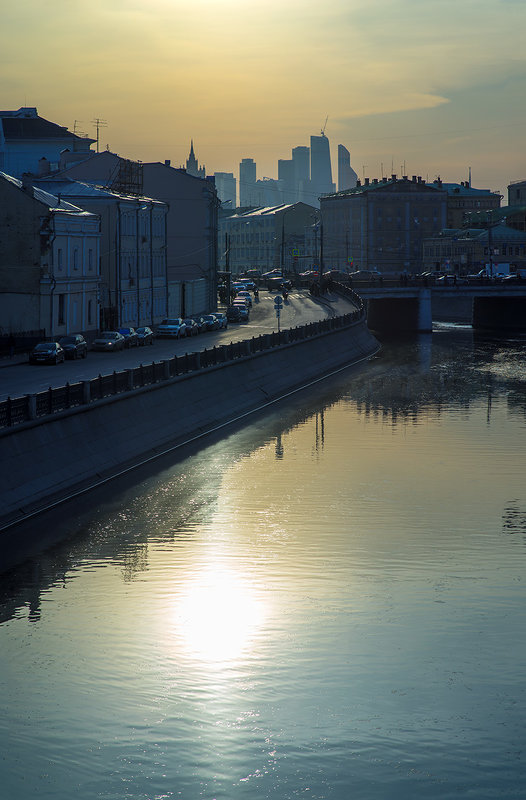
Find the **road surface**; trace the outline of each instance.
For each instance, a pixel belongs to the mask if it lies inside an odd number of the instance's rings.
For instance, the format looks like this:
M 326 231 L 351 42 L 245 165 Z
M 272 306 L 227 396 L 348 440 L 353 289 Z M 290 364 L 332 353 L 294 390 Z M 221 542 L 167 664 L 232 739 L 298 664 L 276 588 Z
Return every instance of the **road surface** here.
M 157 361 L 235 341 L 252 337 L 278 330 L 278 321 L 275 313 L 274 302 L 275 292 L 260 291 L 259 300 L 253 302 L 249 322 L 242 324 L 230 323 L 228 329 L 204 333 L 198 336 L 179 340 L 156 339 L 153 346 L 138 347 L 114 353 L 90 351 L 86 359 L 68 361 L 58 365 L 31 365 L 26 361 L 2 359 L 0 365 L 7 368 L 0 369 L 0 400 L 32 394 L 69 383 L 74 383 L 118 371 Z M 328 295 L 322 298 L 312 298 L 307 290 L 293 290 L 280 313 L 280 329 L 291 328 L 338 314 L 345 314 L 355 309 L 351 302 L 336 295 Z

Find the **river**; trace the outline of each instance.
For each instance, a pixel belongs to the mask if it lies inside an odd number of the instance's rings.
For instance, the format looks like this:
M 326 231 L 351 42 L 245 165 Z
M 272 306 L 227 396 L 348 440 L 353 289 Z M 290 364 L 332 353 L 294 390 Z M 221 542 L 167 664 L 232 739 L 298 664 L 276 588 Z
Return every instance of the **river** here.
M 0 596 L 0 797 L 4 800 L 173 800 L 293 800 L 464 800 L 524 797 L 526 703 L 524 613 L 526 594 L 526 394 L 525 339 L 477 338 L 468 327 L 440 325 L 428 336 L 386 344 L 376 357 L 282 403 L 207 446 L 155 467 L 38 523 L 66 526 L 73 538 L 2 577 Z

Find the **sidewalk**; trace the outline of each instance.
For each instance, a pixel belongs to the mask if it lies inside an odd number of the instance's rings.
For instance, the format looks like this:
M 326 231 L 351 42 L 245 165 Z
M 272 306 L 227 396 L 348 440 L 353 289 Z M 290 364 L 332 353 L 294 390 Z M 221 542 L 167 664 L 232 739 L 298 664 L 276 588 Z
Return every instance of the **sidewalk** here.
M 0 368 L 19 365 L 29 363 L 29 353 L 23 353 L 21 354 L 16 354 L 11 357 L 4 355 L 0 357 Z

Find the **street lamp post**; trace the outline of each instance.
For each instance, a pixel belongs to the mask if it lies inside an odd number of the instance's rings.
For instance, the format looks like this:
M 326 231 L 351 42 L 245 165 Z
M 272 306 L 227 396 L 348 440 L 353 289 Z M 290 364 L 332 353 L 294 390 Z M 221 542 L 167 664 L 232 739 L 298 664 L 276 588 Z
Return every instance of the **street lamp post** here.
M 282 275 L 285 265 L 285 218 L 288 213 L 294 210 L 294 206 L 290 206 L 287 210 L 284 211 L 282 216 L 281 237 L 281 251 L 280 264 Z
M 318 245 L 317 238 L 318 228 L 320 234 L 319 257 L 319 263 L 318 267 L 319 277 L 319 281 L 321 284 L 322 277 L 324 270 L 324 242 L 323 219 L 321 212 L 321 210 L 316 209 L 315 213 L 319 215 L 316 223 L 315 224 L 315 255 L 318 256 Z

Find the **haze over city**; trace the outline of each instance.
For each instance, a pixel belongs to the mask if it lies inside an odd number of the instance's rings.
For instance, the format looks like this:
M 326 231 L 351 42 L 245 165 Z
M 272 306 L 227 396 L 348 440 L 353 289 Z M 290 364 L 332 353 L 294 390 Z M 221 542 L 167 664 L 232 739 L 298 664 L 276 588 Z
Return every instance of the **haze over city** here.
M 57 0 L 52 6 L 31 0 L 23 0 L 5 11 L 2 27 L 2 108 L 37 107 L 40 116 L 94 137 L 96 118 L 100 119 L 100 149 L 108 148 L 128 158 L 146 161 L 170 159 L 174 166 L 184 165 L 192 139 L 197 157 L 211 175 L 218 170 L 237 174 L 240 160 L 248 156 L 256 160 L 258 177 L 277 177 L 277 158 L 290 158 L 291 147 L 309 144 L 309 137 L 324 128 L 331 143 L 333 166 L 338 142 L 350 149 L 351 163 L 359 177 L 396 173 L 458 181 L 467 179 L 471 166 L 473 185 L 505 193 L 508 182 L 526 178 L 524 86 L 526 65 L 523 49 L 526 8 L 522 0 L 425 0 L 331 0 L 324 4 L 310 0 L 254 0 L 248 5 L 237 0 L 194 0 L 190 5 L 179 0 L 96 0 L 88 5 Z

